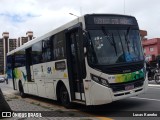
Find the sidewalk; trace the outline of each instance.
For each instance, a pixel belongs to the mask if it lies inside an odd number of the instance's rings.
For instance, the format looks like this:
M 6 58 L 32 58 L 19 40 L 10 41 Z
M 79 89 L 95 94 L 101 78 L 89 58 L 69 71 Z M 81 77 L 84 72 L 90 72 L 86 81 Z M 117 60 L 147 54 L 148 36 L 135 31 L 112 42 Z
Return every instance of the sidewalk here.
M 4 95 L 6 100 L 13 111 L 18 112 L 18 113 L 14 116 L 19 115 L 19 117 L 11 118 L 5 118 L 5 120 L 98 120 L 98 118 L 92 116 L 92 118 L 90 115 L 80 112 L 79 112 L 76 110 L 65 109 L 64 107 L 57 105 L 56 105 L 49 103 L 28 98 L 26 98 L 22 99 L 19 95 L 18 97 L 18 92 L 13 90 L 10 88 L 6 86 L 4 90 L 2 88 L 2 91 Z M 31 116 L 30 118 L 30 114 L 34 114 L 35 113 L 36 115 L 36 112 L 38 117 L 33 118 Z M 29 115 L 29 118 L 28 116 Z M 28 117 L 25 117 L 26 116 Z

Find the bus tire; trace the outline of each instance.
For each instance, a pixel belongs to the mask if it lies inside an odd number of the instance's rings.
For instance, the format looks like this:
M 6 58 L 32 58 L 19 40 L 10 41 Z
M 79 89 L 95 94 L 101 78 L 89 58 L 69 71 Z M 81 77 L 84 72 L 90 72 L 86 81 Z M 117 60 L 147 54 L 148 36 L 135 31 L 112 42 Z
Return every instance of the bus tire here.
M 19 92 L 21 97 L 24 98 L 26 97 L 26 93 L 25 95 L 24 90 L 21 82 L 19 82 Z
M 65 86 L 63 84 L 60 88 L 59 94 L 59 98 L 62 105 L 67 108 L 71 108 L 71 103 L 69 99 L 69 95 L 67 90 Z

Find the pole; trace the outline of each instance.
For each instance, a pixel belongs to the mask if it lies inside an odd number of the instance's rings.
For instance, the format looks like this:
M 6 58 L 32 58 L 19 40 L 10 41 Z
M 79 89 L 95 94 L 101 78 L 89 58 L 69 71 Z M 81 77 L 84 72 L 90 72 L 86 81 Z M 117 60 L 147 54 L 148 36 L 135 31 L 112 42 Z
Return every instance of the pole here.
M 125 13 L 125 0 L 124 1 L 124 15 Z

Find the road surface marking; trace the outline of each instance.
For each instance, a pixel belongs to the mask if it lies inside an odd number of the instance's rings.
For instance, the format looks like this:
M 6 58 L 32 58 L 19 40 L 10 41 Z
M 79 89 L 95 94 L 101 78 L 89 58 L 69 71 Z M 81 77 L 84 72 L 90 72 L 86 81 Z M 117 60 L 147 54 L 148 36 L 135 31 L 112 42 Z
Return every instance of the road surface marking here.
M 160 102 L 160 100 L 159 99 L 155 99 L 145 98 L 135 97 L 131 97 L 129 98 L 138 99 L 147 100 L 152 101 L 156 101 Z
M 150 87 L 149 85 L 149 88 L 158 89 L 160 89 L 160 86 L 159 88 L 155 87 Z
M 148 84 L 148 86 L 153 86 L 160 87 L 160 85 L 154 84 Z

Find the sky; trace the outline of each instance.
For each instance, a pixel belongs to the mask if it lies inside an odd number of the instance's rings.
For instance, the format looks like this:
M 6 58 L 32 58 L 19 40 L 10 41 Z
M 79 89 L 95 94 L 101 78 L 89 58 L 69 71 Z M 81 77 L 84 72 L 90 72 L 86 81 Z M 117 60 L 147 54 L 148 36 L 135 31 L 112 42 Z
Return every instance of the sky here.
M 68 22 L 76 18 L 76 17 L 68 13 L 72 13 L 78 16 L 85 15 L 83 14 L 100 13 L 106 13 L 123 14 L 135 16 L 138 22 L 140 29 L 145 30 L 147 30 L 148 33 L 147 38 L 151 39 L 152 38 L 160 38 L 160 4 L 160 0 L 0 0 L 0 34 L 4 32 L 9 32 L 10 39 L 11 38 L 16 38 L 20 37 L 25 36 L 27 31 L 33 31 L 35 37 L 41 36 L 42 35 Z M 0 38 L 2 37 L 1 35 Z

